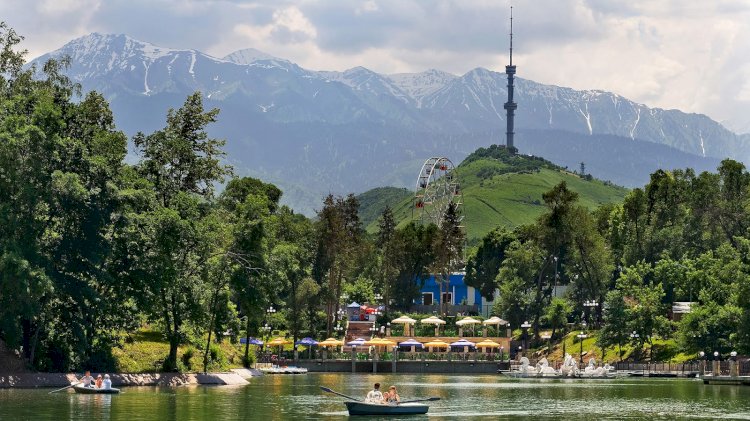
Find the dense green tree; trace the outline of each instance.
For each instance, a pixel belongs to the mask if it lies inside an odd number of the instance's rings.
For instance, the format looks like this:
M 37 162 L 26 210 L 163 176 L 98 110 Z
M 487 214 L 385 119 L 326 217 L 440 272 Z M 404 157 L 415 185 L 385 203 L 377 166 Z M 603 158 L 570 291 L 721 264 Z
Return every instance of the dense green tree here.
M 571 313 L 573 308 L 569 301 L 566 299 L 558 297 L 554 297 L 546 309 L 544 317 L 547 324 L 552 328 L 551 339 L 554 339 L 557 332 L 563 330 L 568 321 L 568 318 Z
M 353 271 L 358 255 L 361 251 L 363 230 L 358 215 L 358 202 L 354 195 L 349 194 L 346 198 L 330 195 L 324 200 L 323 207 L 318 213 L 318 220 L 316 224 L 317 237 L 316 254 L 312 273 L 313 277 L 321 286 L 325 304 L 327 319 L 326 327 L 327 335 L 331 335 L 335 316 L 339 310 L 340 302 L 345 282 L 353 279 Z
M 177 370 L 177 348 L 185 338 L 185 324 L 200 324 L 204 318 L 206 294 L 205 279 L 201 274 L 210 256 L 226 252 L 211 242 L 213 227 L 209 218 L 211 211 L 206 201 L 213 198 L 214 184 L 230 173 L 230 169 L 221 164 L 223 141 L 209 138 L 205 127 L 215 120 L 218 110 L 204 111 L 200 94 L 196 93 L 188 97 L 182 108 L 168 111 L 166 127 L 147 136 L 139 133 L 133 140 L 142 157 L 138 169 L 153 186 L 156 202 L 152 209 L 133 217 L 139 230 L 143 231 L 142 240 L 131 253 L 137 253 L 144 258 L 138 274 L 147 275 L 138 279 L 145 293 L 140 296 L 142 309 L 154 319 L 159 321 L 171 348 L 163 366 L 168 370 Z
M 608 292 L 603 305 L 604 309 L 603 314 L 603 325 L 599 331 L 598 340 L 598 344 L 603 348 L 614 346 L 618 346 L 618 354 L 621 360 L 623 354 L 622 349 L 622 345 L 628 343 L 630 339 L 630 333 L 628 321 L 627 304 L 622 290 L 616 289 Z
M 402 258 L 403 251 L 399 246 L 398 238 L 395 234 L 396 230 L 396 223 L 392 211 L 389 206 L 386 206 L 378 223 L 379 228 L 376 240 L 378 274 L 376 281 L 382 293 L 385 307 L 385 315 L 387 318 L 391 302 L 399 271 L 399 263 Z
M 492 300 L 498 286 L 496 282 L 497 275 L 505 257 L 505 251 L 512 241 L 516 239 L 515 235 L 504 227 L 499 227 L 486 235 L 477 249 L 475 254 L 469 257 L 466 268 L 466 272 L 465 283 L 479 290 L 483 297 L 487 299 Z
M 392 290 L 392 298 L 395 305 L 405 311 L 419 295 L 422 286 L 430 273 L 429 268 L 434 259 L 433 240 L 437 234 L 437 228 L 434 224 L 424 225 L 411 222 L 395 232 L 395 242 L 398 249 L 397 255 L 399 256 L 398 271 Z
M 464 249 L 465 235 L 461 224 L 462 218 L 455 203 L 451 202 L 446 209 L 441 220 L 439 228 L 432 242 L 432 247 L 434 258 L 430 266 L 430 270 L 440 288 L 440 302 L 441 314 L 445 313 L 447 306 L 443 299 L 443 291 L 450 289 L 450 274 L 458 269 L 463 267 L 464 263 L 463 254 Z

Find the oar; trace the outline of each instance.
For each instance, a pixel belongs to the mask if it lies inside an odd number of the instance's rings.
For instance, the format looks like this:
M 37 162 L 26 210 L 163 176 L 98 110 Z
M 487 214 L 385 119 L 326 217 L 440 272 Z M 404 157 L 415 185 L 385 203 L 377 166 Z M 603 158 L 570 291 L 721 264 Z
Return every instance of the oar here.
M 71 385 L 55 390 L 48 393 L 50 394 L 64 390 L 68 389 L 77 385 L 81 383 L 82 382 L 75 382 L 77 383 L 72 383 Z
M 409 403 L 422 402 L 432 401 L 436 401 L 442 399 L 439 397 L 428 397 L 430 398 L 425 398 L 409 400 L 399 402 L 399 404 Z
M 356 401 L 361 402 L 361 399 L 359 399 L 342 394 L 335 391 L 329 388 L 322 386 L 320 386 L 321 390 L 322 390 L 326 392 L 334 394 L 348 399 Z

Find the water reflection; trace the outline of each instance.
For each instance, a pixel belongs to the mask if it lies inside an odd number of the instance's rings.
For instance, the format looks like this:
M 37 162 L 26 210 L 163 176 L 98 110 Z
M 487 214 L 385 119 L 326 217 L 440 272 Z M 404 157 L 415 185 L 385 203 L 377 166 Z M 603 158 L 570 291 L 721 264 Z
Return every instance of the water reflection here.
M 62 392 L 50 395 L 44 390 L 0 390 L 0 420 L 31 419 L 37 420 L 88 419 L 123 421 L 156 420 L 207 420 L 230 419 L 267 420 L 345 419 L 347 415 L 341 399 L 320 391 L 321 384 L 354 397 L 364 397 L 375 381 L 387 387 L 392 384 L 398 386 L 403 399 L 438 395 L 442 400 L 430 404 L 429 419 L 515 418 L 608 419 L 634 418 L 639 419 L 705 418 L 750 419 L 750 387 L 708 386 L 692 380 L 656 380 L 652 379 L 616 380 L 529 380 L 507 379 L 497 376 L 350 374 L 327 373 L 298 376 L 269 376 L 253 379 L 249 385 L 240 387 L 197 387 L 158 388 L 144 387 L 124 388 L 120 395 L 82 395 Z M 409 420 L 426 419 L 409 416 Z

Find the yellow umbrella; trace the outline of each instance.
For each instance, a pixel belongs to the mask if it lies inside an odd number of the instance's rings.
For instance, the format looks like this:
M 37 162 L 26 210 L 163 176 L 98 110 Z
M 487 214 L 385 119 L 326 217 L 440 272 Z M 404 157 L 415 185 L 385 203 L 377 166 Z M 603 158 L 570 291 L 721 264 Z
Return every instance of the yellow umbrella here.
M 475 345 L 478 348 L 500 348 L 500 344 L 490 340 L 485 340 L 480 342 Z
M 377 338 L 374 338 L 370 340 L 363 343 L 365 344 L 363 345 L 368 346 L 384 347 L 395 346 L 395 342 L 389 340 Z
M 343 346 L 343 342 L 342 340 L 338 340 L 334 338 L 327 338 L 327 339 L 319 343 L 318 342 L 318 346 L 323 347 L 332 347 Z
M 431 348 L 440 348 L 444 349 L 449 347 L 449 344 L 443 341 L 439 340 L 434 340 L 436 341 L 431 341 L 424 344 L 424 347 Z
M 291 342 L 283 338 L 275 338 L 275 339 L 267 343 L 268 346 L 282 346 L 288 344 L 292 343 Z

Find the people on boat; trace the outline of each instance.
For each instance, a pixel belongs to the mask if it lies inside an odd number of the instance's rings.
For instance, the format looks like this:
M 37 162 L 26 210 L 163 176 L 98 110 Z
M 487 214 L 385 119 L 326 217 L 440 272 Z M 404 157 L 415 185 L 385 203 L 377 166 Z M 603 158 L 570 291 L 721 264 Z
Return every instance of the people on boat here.
M 375 383 L 374 385 L 374 389 L 369 392 L 368 392 L 367 396 L 365 400 L 366 403 L 376 403 L 378 404 L 383 403 L 383 395 L 381 391 L 380 393 L 379 387 L 380 389 L 380 385 L 379 383 Z
M 102 385 L 102 383 L 103 379 L 101 374 L 99 374 L 96 379 L 95 382 L 95 388 L 100 389 L 101 389 Z
M 102 388 L 107 390 L 111 389 L 112 382 L 111 381 L 109 374 L 105 374 L 102 383 Z
M 385 403 L 388 403 L 395 404 L 400 402 L 400 397 L 397 392 L 397 390 L 395 386 L 390 386 L 389 391 L 384 394 L 384 399 Z
M 81 383 L 83 387 L 92 387 L 92 383 L 94 382 L 94 378 L 91 375 L 90 371 L 87 370 L 84 375 L 81 379 L 79 383 Z

